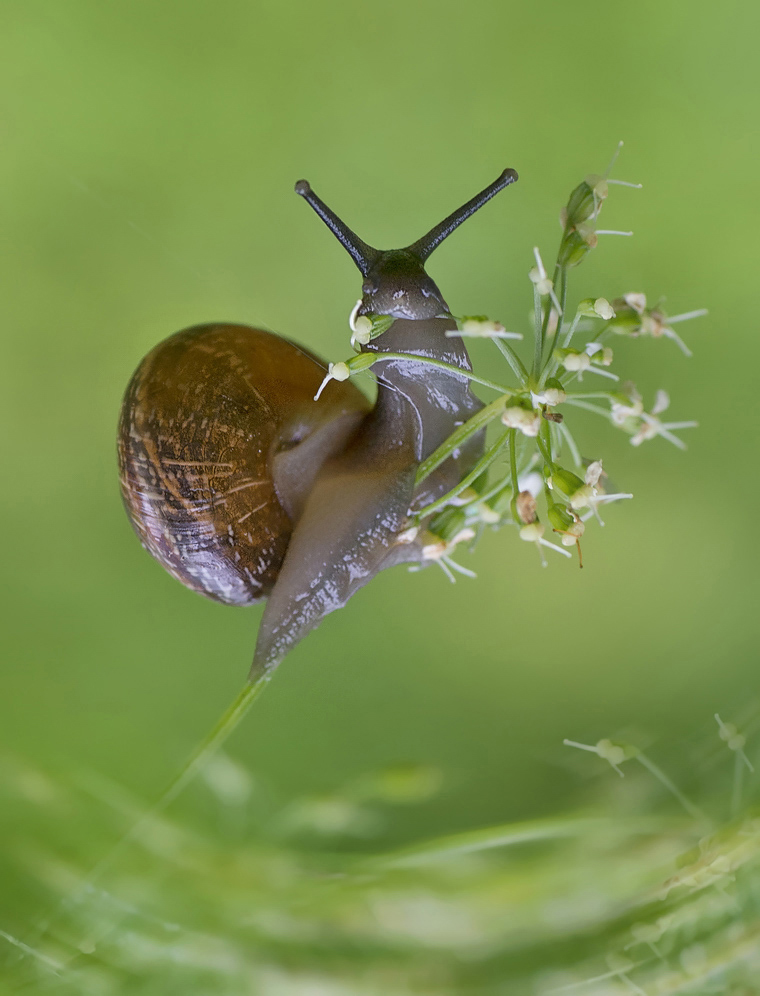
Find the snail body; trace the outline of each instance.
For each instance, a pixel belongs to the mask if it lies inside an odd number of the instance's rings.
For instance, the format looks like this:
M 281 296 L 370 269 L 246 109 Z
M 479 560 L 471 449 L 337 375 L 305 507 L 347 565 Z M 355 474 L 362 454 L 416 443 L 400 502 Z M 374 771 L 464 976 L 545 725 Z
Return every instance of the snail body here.
M 380 354 L 373 365 L 379 391 L 373 407 L 350 381 L 330 381 L 315 401 L 328 366 L 310 352 L 273 333 L 240 325 L 210 324 L 183 330 L 156 346 L 139 365 L 125 394 L 119 426 L 119 459 L 122 495 L 129 517 L 144 546 L 175 577 L 200 594 L 229 604 L 248 605 L 267 598 L 254 656 L 252 679 L 272 670 L 309 631 L 385 567 L 423 559 L 419 541 L 404 542 L 411 511 L 446 493 L 470 470 L 483 447 L 477 436 L 416 487 L 418 465 L 481 407 L 465 376 L 404 358 L 381 359 L 384 352 L 442 361 L 469 373 L 471 364 L 462 339 L 445 335 L 457 327 L 440 292 L 423 267 L 428 256 L 442 240 L 480 206 L 518 177 L 508 169 L 491 185 L 407 249 L 383 252 L 366 245 L 314 194 L 305 180 L 295 186 L 343 244 L 364 277 L 358 314 L 386 315 L 395 319 L 388 329 L 361 349 Z

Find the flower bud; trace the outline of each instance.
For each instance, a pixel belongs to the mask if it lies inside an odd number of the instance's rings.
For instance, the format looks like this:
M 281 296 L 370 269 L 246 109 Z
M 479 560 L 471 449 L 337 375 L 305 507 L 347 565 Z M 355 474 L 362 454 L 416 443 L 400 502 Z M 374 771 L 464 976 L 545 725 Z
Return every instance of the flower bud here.
M 492 337 L 504 332 L 505 328 L 501 323 L 491 320 L 484 316 L 466 316 L 461 319 L 460 326 L 461 332 L 465 335 L 471 337 Z
M 577 232 L 589 248 L 596 248 L 598 244 L 598 238 L 596 230 L 592 224 L 586 223 L 581 223 L 576 228 Z
M 608 196 L 608 188 L 604 178 L 596 175 L 588 175 L 573 191 L 563 212 L 563 227 L 568 228 L 581 224 L 599 212 L 601 203 Z
M 383 354 L 372 351 L 367 351 L 354 356 L 346 362 L 333 365 L 333 367 L 346 367 L 351 376 L 369 369 L 375 362 L 382 359 Z M 341 380 L 346 379 L 344 376 L 336 376 L 333 368 L 333 378 Z
M 561 533 L 565 532 L 574 524 L 575 520 L 564 505 L 552 502 L 548 506 L 547 514 L 550 522 L 554 530 Z
M 566 267 L 573 267 L 580 264 L 592 247 L 586 239 L 574 228 L 567 230 L 561 241 L 558 257 L 558 265 Z
M 592 487 L 588 485 L 575 474 L 558 466 L 552 471 L 551 480 L 552 488 L 558 490 L 568 498 L 571 507 L 575 510 L 588 506 L 589 500 L 593 495 Z
M 615 317 L 615 310 L 606 298 L 586 298 L 581 301 L 577 310 L 582 317 L 592 318 L 596 319 L 601 318 L 608 321 Z

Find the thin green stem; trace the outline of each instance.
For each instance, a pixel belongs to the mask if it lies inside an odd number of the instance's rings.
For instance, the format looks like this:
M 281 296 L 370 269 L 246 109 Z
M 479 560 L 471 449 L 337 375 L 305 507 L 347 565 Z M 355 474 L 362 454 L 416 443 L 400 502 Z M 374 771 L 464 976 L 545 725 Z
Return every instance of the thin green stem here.
M 238 726 L 256 699 L 260 696 L 269 680 L 270 674 L 264 674 L 253 681 L 247 682 L 208 734 L 201 742 L 189 758 L 181 771 L 172 782 L 147 816 L 161 811 L 180 794 L 208 760 L 218 751 Z
M 617 392 L 610 391 L 606 392 L 602 391 L 600 392 L 578 393 L 567 394 L 567 397 L 571 399 L 608 399 Z
M 534 341 L 534 357 L 532 375 L 534 380 L 537 380 L 540 370 L 543 350 L 544 324 L 542 302 L 539 292 L 536 285 L 534 285 L 534 320 L 535 324 Z M 547 307 L 547 317 L 551 309 L 550 303 Z
M 686 812 L 696 820 L 703 823 L 708 821 L 705 814 L 686 797 L 663 771 L 642 752 L 636 752 L 635 757 L 674 797 L 679 802 Z
M 569 397 L 562 403 L 586 410 L 595 414 L 601 415 L 607 419 L 611 419 L 611 413 L 597 405 L 572 397 Z
M 570 345 L 582 317 L 581 313 L 578 311 L 575 316 L 568 330 L 567 330 L 561 343 L 561 348 L 566 348 Z
M 509 364 L 513 372 L 518 379 L 527 384 L 529 377 L 528 371 L 513 348 L 509 344 L 498 338 L 494 338 L 493 341 Z
M 564 422 L 559 424 L 560 435 L 562 435 L 566 442 L 570 451 L 571 457 L 576 467 L 581 468 L 583 467 L 581 455 L 576 443 L 572 435 Z
M 215 754 L 234 731 L 268 682 L 270 675 L 266 673 L 252 682 L 247 682 L 208 734 L 195 749 L 179 772 L 156 802 L 140 816 L 104 857 L 100 859 L 90 871 L 60 902 L 49 918 L 39 925 L 37 936 L 42 937 L 48 933 L 52 924 L 70 907 L 81 900 L 98 880 L 112 867 L 123 852 L 156 817 L 173 801 L 195 776 L 207 761 Z
M 516 454 L 516 429 L 510 429 L 509 450 L 510 467 L 512 482 L 512 490 L 511 509 L 514 522 L 519 525 L 519 519 L 517 510 L 518 478 Z
M 550 465 L 553 465 L 553 449 L 551 433 L 551 423 L 547 420 L 543 420 L 539 431 L 539 435 L 542 439 L 547 452 L 548 452 Z
M 444 370 L 503 394 L 512 395 L 516 390 L 479 377 L 470 371 L 461 368 L 453 364 L 412 354 L 392 352 L 379 352 L 373 361 L 372 366 L 376 362 L 395 359 L 418 363 Z
M 544 436 L 544 427 L 543 424 L 536 439 L 538 448 L 544 460 L 550 468 L 553 466 L 551 441 L 549 437 L 548 443 Z
M 267 684 L 270 675 L 263 675 L 252 682 L 247 682 L 207 735 L 194 750 L 180 771 L 156 802 L 144 813 L 106 856 L 98 863 L 85 880 L 86 884 L 90 884 L 102 875 L 114 862 L 126 845 L 136 838 L 145 826 L 171 803 L 193 779 L 207 761 L 215 754 L 234 731 Z
M 425 460 L 420 465 L 417 472 L 415 485 L 418 485 L 471 437 L 500 415 L 505 408 L 508 395 L 504 395 L 480 410 L 456 430 Z
M 567 290 L 567 272 L 565 267 L 561 267 L 557 263 L 554 273 L 554 283 L 559 285 L 559 300 L 560 310 L 557 317 L 557 327 L 555 335 L 555 344 L 559 337 L 566 306 Z M 544 364 L 543 355 L 536 376 L 537 381 L 544 382 L 543 374 L 549 375 L 552 361 L 553 352 L 550 347 Z M 551 313 L 551 307 L 549 307 L 546 314 L 542 334 L 542 355 L 544 343 L 548 340 L 548 324 Z
M 744 777 L 745 777 L 744 769 L 745 765 L 741 753 L 737 751 L 734 758 L 734 773 L 731 800 L 731 817 L 735 818 L 740 814 L 742 801 Z
M 415 514 L 415 518 L 419 521 L 427 517 L 447 504 L 454 498 L 471 485 L 493 462 L 502 450 L 506 438 L 511 430 L 506 430 L 492 445 L 481 458 L 470 473 L 465 476 L 457 485 L 443 496 L 430 504 Z

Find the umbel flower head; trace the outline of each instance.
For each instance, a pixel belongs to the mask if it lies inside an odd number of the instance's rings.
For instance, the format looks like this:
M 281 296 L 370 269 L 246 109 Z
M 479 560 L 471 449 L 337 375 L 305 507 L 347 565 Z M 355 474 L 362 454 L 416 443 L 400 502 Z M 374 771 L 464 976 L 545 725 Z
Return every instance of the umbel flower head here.
M 660 388 L 648 407 L 636 386 L 623 378 L 610 339 L 672 339 L 687 357 L 692 354 L 673 326 L 706 313 L 703 309 L 668 316 L 660 302 L 650 306 L 644 292 L 586 295 L 572 310 L 568 279 L 605 235 L 632 235 L 598 228 L 599 216 L 613 185 L 639 186 L 610 178 L 615 156 L 604 175 L 589 175 L 573 189 L 560 215 L 561 235 L 554 268 L 547 268 L 536 246 L 528 276 L 533 298 L 530 332 L 508 331 L 502 323 L 481 315 L 460 317 L 446 335 L 488 340 L 506 365 L 495 380 L 416 355 L 361 352 L 346 361 L 330 365 L 325 381 L 348 378 L 370 370 L 380 354 L 385 360 L 393 356 L 450 370 L 496 395 L 419 466 L 418 484 L 475 437 L 488 433 L 480 458 L 456 487 L 427 506 L 410 511 L 408 525 L 397 541 L 421 543 L 423 563 L 437 563 L 452 581 L 456 574 L 472 574 L 452 558 L 458 546 L 474 547 L 486 531 L 513 525 L 522 540 L 536 545 L 544 564 L 547 549 L 570 557 L 569 547 L 579 548 L 590 519 L 601 525 L 600 506 L 633 497 L 629 492 L 607 492 L 602 461 L 596 453 L 587 454 L 573 422 L 578 409 L 598 416 L 629 435 L 633 447 L 661 438 L 683 450 L 685 443 L 675 432 L 697 425 L 694 421 L 664 421 L 663 416 L 670 406 L 670 396 Z M 358 315 L 358 306 L 350 316 L 352 343 L 357 350 L 388 329 L 388 316 Z M 532 340 L 528 355 L 519 353 L 515 342 Z

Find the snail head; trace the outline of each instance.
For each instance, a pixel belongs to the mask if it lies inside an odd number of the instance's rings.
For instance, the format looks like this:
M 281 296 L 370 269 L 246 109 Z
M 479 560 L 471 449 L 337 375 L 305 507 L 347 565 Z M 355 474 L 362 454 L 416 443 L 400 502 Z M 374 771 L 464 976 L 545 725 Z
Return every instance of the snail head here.
M 515 170 L 506 168 L 496 180 L 437 225 L 421 238 L 405 248 L 394 250 L 378 250 L 364 242 L 316 195 L 307 180 L 298 180 L 294 190 L 305 199 L 330 229 L 351 256 L 364 278 L 362 286 L 362 303 L 358 314 L 371 313 L 405 319 L 419 320 L 437 317 L 448 314 L 448 307 L 435 283 L 426 273 L 425 264 L 434 249 L 468 218 L 500 191 L 517 180 L 518 176 Z

